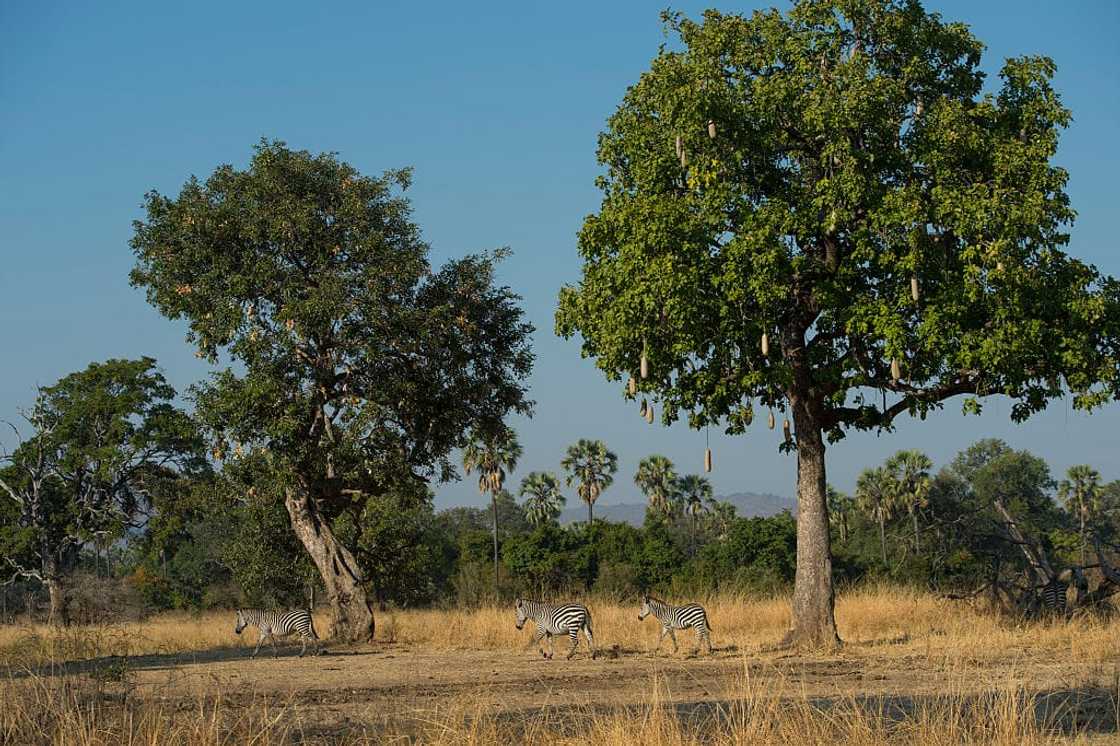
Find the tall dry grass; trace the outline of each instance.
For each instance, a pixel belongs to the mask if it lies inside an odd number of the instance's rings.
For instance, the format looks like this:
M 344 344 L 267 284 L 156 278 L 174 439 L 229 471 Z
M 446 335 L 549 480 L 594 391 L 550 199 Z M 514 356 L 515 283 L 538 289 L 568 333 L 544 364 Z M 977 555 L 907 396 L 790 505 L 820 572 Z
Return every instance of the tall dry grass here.
M 845 695 L 818 702 L 780 679 L 752 680 L 747 664 L 779 641 L 788 625 L 788 599 L 723 596 L 703 599 L 712 619 L 717 655 L 744 656 L 744 670 L 706 705 L 675 700 L 664 681 L 650 681 L 644 702 L 613 710 L 560 706 L 515 715 L 465 699 L 431 712 L 395 712 L 376 723 L 353 723 L 346 731 L 315 731 L 303 703 L 214 690 L 169 700 L 140 695 L 131 684 L 126 658 L 152 654 L 177 654 L 255 644 L 255 635 L 233 635 L 233 612 L 159 615 L 145 622 L 56 629 L 38 625 L 0 627 L 0 663 L 8 675 L 0 680 L 0 744 L 62 743 L 89 746 L 108 744 L 278 744 L 317 739 L 339 744 L 394 743 L 474 744 L 520 742 L 532 744 L 775 744 L 1034 744 L 1083 741 L 1096 735 L 1064 710 L 1024 687 L 1023 671 L 1008 674 L 1020 662 L 1072 663 L 1105 671 L 1119 660 L 1120 622 L 1106 617 L 1019 624 L 971 606 L 904 589 L 879 587 L 854 590 L 838 597 L 837 616 L 845 646 L 838 655 L 858 659 L 921 659 L 944 674 L 936 695 L 908 700 Z M 512 607 L 468 610 L 405 610 L 378 614 L 377 641 L 429 651 L 508 650 L 522 646 L 532 632 L 515 630 Z M 588 598 L 599 647 L 637 653 L 654 647 L 659 629 L 654 621 L 637 622 L 638 606 Z M 1119 678 L 1094 689 L 1114 724 L 1120 715 Z M 89 658 L 99 664 L 69 675 L 43 666 Z M 315 623 L 323 636 L 330 630 L 326 613 L 319 613 Z M 692 633 L 679 635 L 683 651 L 696 645 Z M 992 679 L 977 687 L 977 677 Z
M 1071 720 L 1061 709 L 1046 710 L 1038 696 L 1012 683 L 978 696 L 951 692 L 919 701 L 864 699 L 853 695 L 825 701 L 811 699 L 790 686 L 755 683 L 744 672 L 713 704 L 676 703 L 663 680 L 652 679 L 644 702 L 620 709 L 545 707 L 530 713 L 508 713 L 464 698 L 432 713 L 400 711 L 375 723 L 354 723 L 327 731 L 308 723 L 295 702 L 276 703 L 265 698 L 233 701 L 217 690 L 184 703 L 134 698 L 125 687 L 37 678 L 4 686 L 5 706 L 0 709 L 0 744 L 71 744 L 75 746 L 108 746 L 112 744 L 185 744 L 197 746 L 323 742 L 349 746 L 390 743 L 448 746 L 517 743 L 551 746 L 592 743 L 607 746 L 699 746 L 703 744 L 779 744 L 783 746 L 878 746 L 884 744 L 947 746 L 961 744 L 1027 745 L 1082 743 L 1110 737 Z M 1109 693 L 1109 706 L 1115 709 L 1119 700 L 1115 689 Z
M 888 586 L 874 586 L 839 594 L 835 613 L 846 654 L 903 657 L 918 655 L 945 666 L 955 661 L 982 663 L 1019 654 L 1090 663 L 1115 662 L 1120 634 L 1120 617 L 1092 616 L 1045 622 L 1018 622 L 965 603 L 941 599 L 929 593 Z M 194 614 L 167 613 L 139 622 L 63 628 L 34 625 L 0 625 L 0 666 L 100 657 L 190 653 L 197 651 L 253 646 L 256 642 L 254 629 L 235 636 L 233 611 Z M 376 642 L 399 643 L 435 650 L 504 650 L 524 645 L 532 631 L 515 629 L 512 605 L 471 609 L 410 609 L 377 613 Z M 721 595 L 700 600 L 708 609 L 716 648 L 742 653 L 760 652 L 776 645 L 789 625 L 789 600 L 783 597 L 759 598 Z M 582 600 L 591 611 L 597 645 L 629 652 L 650 650 L 657 642 L 659 625 L 650 617 L 643 624 L 637 620 L 638 605 L 591 598 Z M 321 638 L 330 636 L 330 614 L 321 610 L 314 617 Z M 682 653 L 696 646 L 693 632 L 678 633 Z M 662 649 L 672 648 L 667 639 Z
M 1005 658 L 1018 652 L 1060 660 L 1096 663 L 1116 660 L 1120 618 L 1086 617 L 1073 621 L 1017 622 L 962 602 L 941 599 L 929 593 L 888 586 L 858 588 L 837 597 L 836 616 L 846 655 L 907 656 L 921 655 L 936 663 L 983 662 Z M 416 645 L 438 650 L 505 649 L 525 644 L 530 632 L 515 630 L 513 606 L 460 610 L 409 610 L 380 614 L 377 639 Z M 771 648 L 781 640 L 789 626 L 789 600 L 783 596 L 763 599 L 723 595 L 698 600 L 705 605 L 712 625 L 715 648 L 751 654 Z M 585 602 L 592 614 L 596 639 L 601 647 L 619 646 L 622 651 L 646 651 L 656 646 L 659 630 L 656 620 L 637 621 L 638 603 L 627 605 L 592 599 Z M 682 653 L 696 646 L 693 632 L 677 633 Z M 667 639 L 662 650 L 672 648 Z

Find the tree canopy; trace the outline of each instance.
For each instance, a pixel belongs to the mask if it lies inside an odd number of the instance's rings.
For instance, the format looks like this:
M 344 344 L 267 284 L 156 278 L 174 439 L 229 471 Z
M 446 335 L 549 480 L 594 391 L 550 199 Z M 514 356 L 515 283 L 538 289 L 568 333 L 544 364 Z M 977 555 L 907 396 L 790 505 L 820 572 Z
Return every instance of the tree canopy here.
M 261 141 L 246 170 L 221 165 L 204 181 L 190 178 L 174 198 L 152 191 L 145 199 L 146 218 L 135 222 L 131 244 L 137 260 L 130 279 L 166 317 L 187 321 L 188 337 L 209 362 L 235 361 L 192 390 L 198 412 L 212 438 L 216 458 L 234 458 L 259 449 L 278 476 L 294 528 L 323 575 L 335 611 L 337 632 L 353 638 L 367 637 L 373 627 L 361 575 L 349 551 L 335 540 L 328 523 L 344 512 L 360 512 L 365 500 L 386 493 L 395 483 L 449 479 L 457 475 L 449 453 L 466 444 L 468 430 L 497 430 L 508 413 L 530 411 L 523 382 L 531 367 L 530 331 L 514 293 L 495 283 L 495 264 L 504 253 L 468 256 L 433 269 L 404 191 L 412 179 L 407 169 L 367 177 L 332 154 L 290 150 L 281 142 Z

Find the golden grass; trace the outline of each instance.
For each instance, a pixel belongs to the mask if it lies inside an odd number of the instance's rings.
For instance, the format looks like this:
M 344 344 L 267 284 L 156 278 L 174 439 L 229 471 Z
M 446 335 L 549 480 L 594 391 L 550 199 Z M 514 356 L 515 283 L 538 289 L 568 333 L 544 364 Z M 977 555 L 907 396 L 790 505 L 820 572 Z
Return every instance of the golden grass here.
M 744 667 L 706 707 L 675 700 L 664 681 L 651 680 L 644 701 L 610 711 L 563 704 L 517 715 L 464 699 L 423 713 L 399 712 L 328 735 L 306 732 L 303 703 L 205 689 L 175 701 L 142 696 L 130 685 L 127 664 L 115 669 L 113 656 L 183 653 L 256 644 L 255 633 L 236 637 L 233 612 L 161 615 L 140 623 L 54 629 L 39 625 L 0 627 L 0 662 L 10 673 L 0 684 L 0 743 L 133 744 L 280 744 L 320 737 L 339 744 L 394 743 L 475 744 L 518 742 L 543 745 L 589 743 L 623 746 L 642 744 L 858 744 L 1030 744 L 1082 742 L 1093 735 L 1042 694 L 1024 686 L 1041 662 L 1079 672 L 1067 685 L 1076 693 L 1088 681 L 1114 724 L 1120 711 L 1120 675 L 1099 683 L 1119 660 L 1120 621 L 1106 617 L 1018 624 L 965 604 L 906 589 L 873 586 L 844 593 L 837 600 L 837 619 L 845 646 L 825 657 L 894 661 L 897 669 L 913 659 L 940 675 L 935 694 L 908 700 L 894 696 L 860 697 L 860 683 L 849 681 L 841 694 L 819 702 L 780 678 L 751 679 L 749 663 L 769 654 L 788 626 L 788 599 L 721 596 L 701 600 L 709 610 L 717 654 L 743 657 Z M 515 630 L 512 607 L 467 610 L 405 610 L 378 614 L 377 641 L 428 651 L 514 650 L 525 644 L 532 632 Z M 659 629 L 654 621 L 637 622 L 637 606 L 589 599 L 599 648 L 641 653 L 654 647 Z M 64 675 L 40 675 L 41 665 L 100 658 L 99 666 Z M 682 656 L 696 645 L 692 632 L 680 635 Z M 322 635 L 330 630 L 326 613 L 319 613 L 315 624 Z
M 1120 617 L 1085 617 L 1073 621 L 1015 622 L 965 603 L 945 600 L 924 592 L 880 585 L 839 594 L 835 612 L 845 655 L 885 657 L 920 656 L 945 666 L 955 661 L 978 663 L 1022 655 L 1088 663 L 1115 662 L 1120 631 Z M 235 636 L 233 611 L 194 614 L 166 613 L 144 621 L 59 629 L 41 625 L 0 625 L 0 666 L 98 657 L 181 653 L 256 645 L 255 629 Z M 472 608 L 398 610 L 377 614 L 376 641 L 413 645 L 435 650 L 504 650 L 523 646 L 532 634 L 530 629 L 516 630 L 512 606 Z M 778 644 L 789 624 L 789 601 L 781 597 L 760 599 L 725 595 L 702 599 L 711 620 L 715 648 L 746 653 L 759 652 Z M 651 650 L 657 642 L 658 624 L 651 618 L 637 621 L 638 604 L 622 605 L 614 601 L 583 600 L 591 611 L 597 646 L 635 652 Z M 316 628 L 325 639 L 330 633 L 330 614 L 320 610 L 315 616 Z M 678 633 L 682 655 L 696 646 L 694 632 Z M 670 651 L 671 643 L 666 639 L 662 651 Z
M 1116 660 L 1120 619 L 1091 617 L 1072 621 L 1016 623 L 967 604 L 912 590 L 882 586 L 851 591 L 837 597 L 836 616 L 846 656 L 870 652 L 877 657 L 904 657 L 918 654 L 940 664 L 954 661 L 979 662 L 1005 658 L 1017 652 L 1094 663 Z M 506 649 L 525 644 L 531 632 L 515 630 L 513 607 L 486 607 L 474 610 L 408 610 L 379 615 L 377 639 L 418 645 L 437 650 L 476 649 Z M 724 595 L 702 600 L 712 624 L 714 647 L 749 653 L 771 648 L 781 640 L 789 625 L 789 600 L 781 597 L 757 599 Z M 591 600 L 585 601 L 593 617 L 595 636 L 600 647 L 618 646 L 625 651 L 650 651 L 657 643 L 659 627 L 653 618 L 637 621 L 638 606 Z M 694 632 L 677 633 L 682 654 L 696 647 Z M 671 643 L 666 639 L 662 651 L 671 650 Z
M 274 703 L 263 697 L 236 704 L 216 690 L 180 704 L 129 697 L 126 688 L 36 677 L 4 686 L 5 707 L 0 708 L 0 743 L 106 746 L 110 744 L 188 744 L 198 746 L 225 744 L 282 744 L 320 740 L 347 746 L 388 743 L 419 743 L 445 746 L 517 743 L 557 746 L 592 743 L 607 746 L 699 746 L 703 744 L 755 744 L 836 746 L 997 744 L 1001 746 L 1088 743 L 1096 734 L 1086 727 L 1064 723 L 1061 709 L 1048 713 L 1036 695 L 1012 683 L 979 696 L 951 692 L 915 702 L 845 696 L 829 701 L 815 701 L 786 686 L 758 685 L 745 673 L 731 682 L 716 704 L 704 708 L 675 703 L 663 680 L 652 679 L 644 702 L 608 712 L 585 706 L 542 708 L 532 713 L 513 715 L 461 699 L 433 714 L 400 712 L 375 724 L 352 724 L 345 730 L 309 733 L 294 702 Z M 1111 692 L 1111 707 L 1116 708 L 1118 691 Z

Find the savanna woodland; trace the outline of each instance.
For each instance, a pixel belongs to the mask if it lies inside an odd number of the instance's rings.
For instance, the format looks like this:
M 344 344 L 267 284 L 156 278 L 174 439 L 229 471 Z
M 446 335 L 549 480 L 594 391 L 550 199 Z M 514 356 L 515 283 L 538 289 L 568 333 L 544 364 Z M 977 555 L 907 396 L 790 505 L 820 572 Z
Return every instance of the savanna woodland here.
M 32 647 L 52 661 L 85 650 L 100 686 L 127 681 L 122 656 L 195 649 L 127 641 L 119 654 L 80 644 L 64 630 L 186 617 L 229 636 L 235 607 L 311 609 L 321 636 L 355 656 L 370 643 L 461 650 L 439 635 L 462 635 L 470 687 L 510 649 L 514 598 L 579 600 L 608 621 L 597 629 L 611 666 L 650 643 L 631 631 L 644 594 L 708 603 L 719 655 L 829 655 L 850 638 L 853 659 L 874 666 L 883 640 L 933 667 L 989 661 L 994 646 L 967 636 L 979 628 L 1009 646 L 1039 644 L 1104 665 L 1120 578 L 1120 482 L 1101 477 L 1102 463 L 1052 471 L 1047 456 L 964 431 L 955 458 L 941 465 L 901 441 L 884 462 L 865 464 L 849 495 L 828 482 L 827 447 L 858 431 L 889 440 L 900 418 L 926 419 L 947 405 L 973 415 L 998 396 L 1018 423 L 1052 404 L 1093 411 L 1120 396 L 1120 284 L 1065 251 L 1075 216 L 1056 149 L 1072 115 L 1053 86 L 1056 64 L 1045 56 L 1010 57 L 988 81 L 978 37 L 913 0 L 800 0 L 783 12 L 662 14 L 668 40 L 610 113 L 598 142 L 600 204 L 578 230 L 579 280 L 559 289 L 554 332 L 576 343 L 649 427 L 684 420 L 691 428 L 769 440 L 797 462 L 796 508 L 746 516 L 701 473 L 688 473 L 657 452 L 624 470 L 615 444 L 591 432 L 556 454 L 532 454 L 533 472 L 514 424 L 534 415 L 532 327 L 517 291 L 498 280 L 506 248 L 435 263 L 408 200 L 410 169 L 365 175 L 335 153 L 314 153 L 262 138 L 244 166 L 222 165 L 168 194 L 150 190 L 132 230 L 130 282 L 209 367 L 208 376 L 177 392 L 154 358 L 106 359 L 32 390 L 0 449 L 0 544 L 4 573 L 2 623 L 40 631 L 0 642 L 3 660 L 26 664 Z M 716 713 L 706 727 L 735 741 L 749 724 L 759 741 L 878 742 L 877 719 L 821 719 L 806 699 L 787 721 Z M 147 733 L 158 743 L 165 712 L 50 697 L 51 733 Z M 956 715 L 960 740 L 1019 742 L 1044 736 L 1018 720 L 1019 689 L 1003 701 L 940 701 L 923 722 Z M 679 721 L 606 719 L 591 712 L 576 732 L 600 742 L 690 742 Z M 511 724 L 478 714 L 415 720 L 409 734 L 448 743 L 512 739 Z M 306 738 L 262 714 L 225 726 L 215 699 L 193 727 L 264 742 Z M 23 708 L 0 724 L 1 741 L 49 731 L 30 714 L 35 693 L 21 689 Z M 441 484 L 476 479 L 480 506 L 435 510 Z M 539 741 L 562 740 L 571 728 L 546 718 L 520 724 Z M 603 519 L 605 505 L 642 501 L 645 514 L 628 521 Z M 594 687 L 601 676 L 591 668 L 561 686 Z M 914 727 L 911 743 L 932 743 L 948 732 Z M 510 697 L 530 697 L 537 683 L 510 679 Z M 925 620 L 926 630 L 893 627 L 902 617 Z M 975 706 L 1007 720 L 967 719 Z M 400 697 L 442 697 L 418 685 Z M 437 673 L 446 662 L 433 652 L 423 667 Z M 651 670 L 634 666 L 624 678 L 646 681 Z M 955 613 L 973 627 L 945 631 Z

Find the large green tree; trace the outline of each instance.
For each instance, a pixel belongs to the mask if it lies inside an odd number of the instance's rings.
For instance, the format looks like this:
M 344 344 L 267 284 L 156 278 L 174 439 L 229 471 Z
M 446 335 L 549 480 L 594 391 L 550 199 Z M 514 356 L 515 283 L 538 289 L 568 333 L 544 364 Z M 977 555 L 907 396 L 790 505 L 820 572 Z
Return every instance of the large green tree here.
M 608 449 L 602 440 L 581 439 L 569 447 L 561 464 L 567 474 L 566 485 L 577 484 L 577 495 L 586 503 L 588 510 L 588 525 L 593 524 L 593 506 L 603 491 L 613 483 L 614 475 L 617 471 L 617 455 Z
M 336 536 L 331 523 L 343 513 L 360 513 L 367 501 L 409 482 L 451 479 L 457 475 L 449 453 L 466 444 L 468 431 L 496 431 L 509 411 L 528 411 L 523 382 L 531 367 L 530 333 L 515 295 L 494 281 L 496 255 L 470 256 L 435 269 L 402 192 L 411 183 L 409 171 L 390 171 L 379 177 L 364 176 L 334 155 L 291 150 L 281 143 L 261 141 L 246 169 L 220 165 L 204 182 L 191 177 L 174 197 L 151 191 L 145 200 L 146 218 L 134 223 L 132 281 L 167 318 L 186 321 L 188 338 L 208 362 L 232 361 L 195 389 L 193 396 L 220 458 L 261 451 L 278 478 L 291 525 L 319 571 L 333 609 L 335 634 L 347 639 L 369 639 L 374 631 L 366 579 L 351 551 Z
M 126 529 L 142 526 L 152 507 L 152 494 L 167 489 L 167 484 L 206 470 L 203 445 L 196 423 L 172 402 L 177 394 L 150 358 L 134 360 L 109 360 L 68 375 L 51 386 L 40 389 L 33 408 L 24 415 L 32 430 L 12 454 L 0 454 L 8 464 L 0 474 L 0 496 L 12 501 L 18 509 L 18 526 L 7 527 L 0 535 L 4 556 L 14 575 L 36 579 L 48 588 L 52 621 L 67 623 L 65 576 L 83 547 L 103 537 L 120 537 Z M 34 565 L 23 561 L 33 556 Z
M 1068 388 L 1077 408 L 1091 408 L 1117 395 L 1118 283 L 1062 252 L 1074 214 L 1065 191 L 1067 173 L 1050 162 L 1070 115 L 1051 84 L 1055 63 L 1042 56 L 1006 60 L 993 93 L 983 93 L 982 44 L 963 24 L 946 22 L 914 0 L 801 0 L 787 13 L 768 9 L 747 17 L 708 11 L 700 23 L 669 14 L 667 24 L 680 40 L 666 45 L 624 97 L 599 140 L 601 208 L 587 219 L 578 238 L 583 278 L 561 291 L 556 327 L 563 336 L 581 335 L 584 350 L 611 380 L 636 379 L 635 396 L 661 400 L 661 418 L 668 424 L 686 412 L 694 428 L 723 422 L 732 434 L 745 430 L 755 406 L 787 410 L 794 422 L 783 443 L 798 456 L 798 559 L 788 642 L 831 645 L 837 643 L 826 496 L 825 446 L 852 429 L 888 430 L 898 415 L 925 416 L 951 397 L 965 395 L 965 409 L 978 412 L 982 396 L 1001 394 L 1012 400 L 1011 417 L 1021 421 Z

